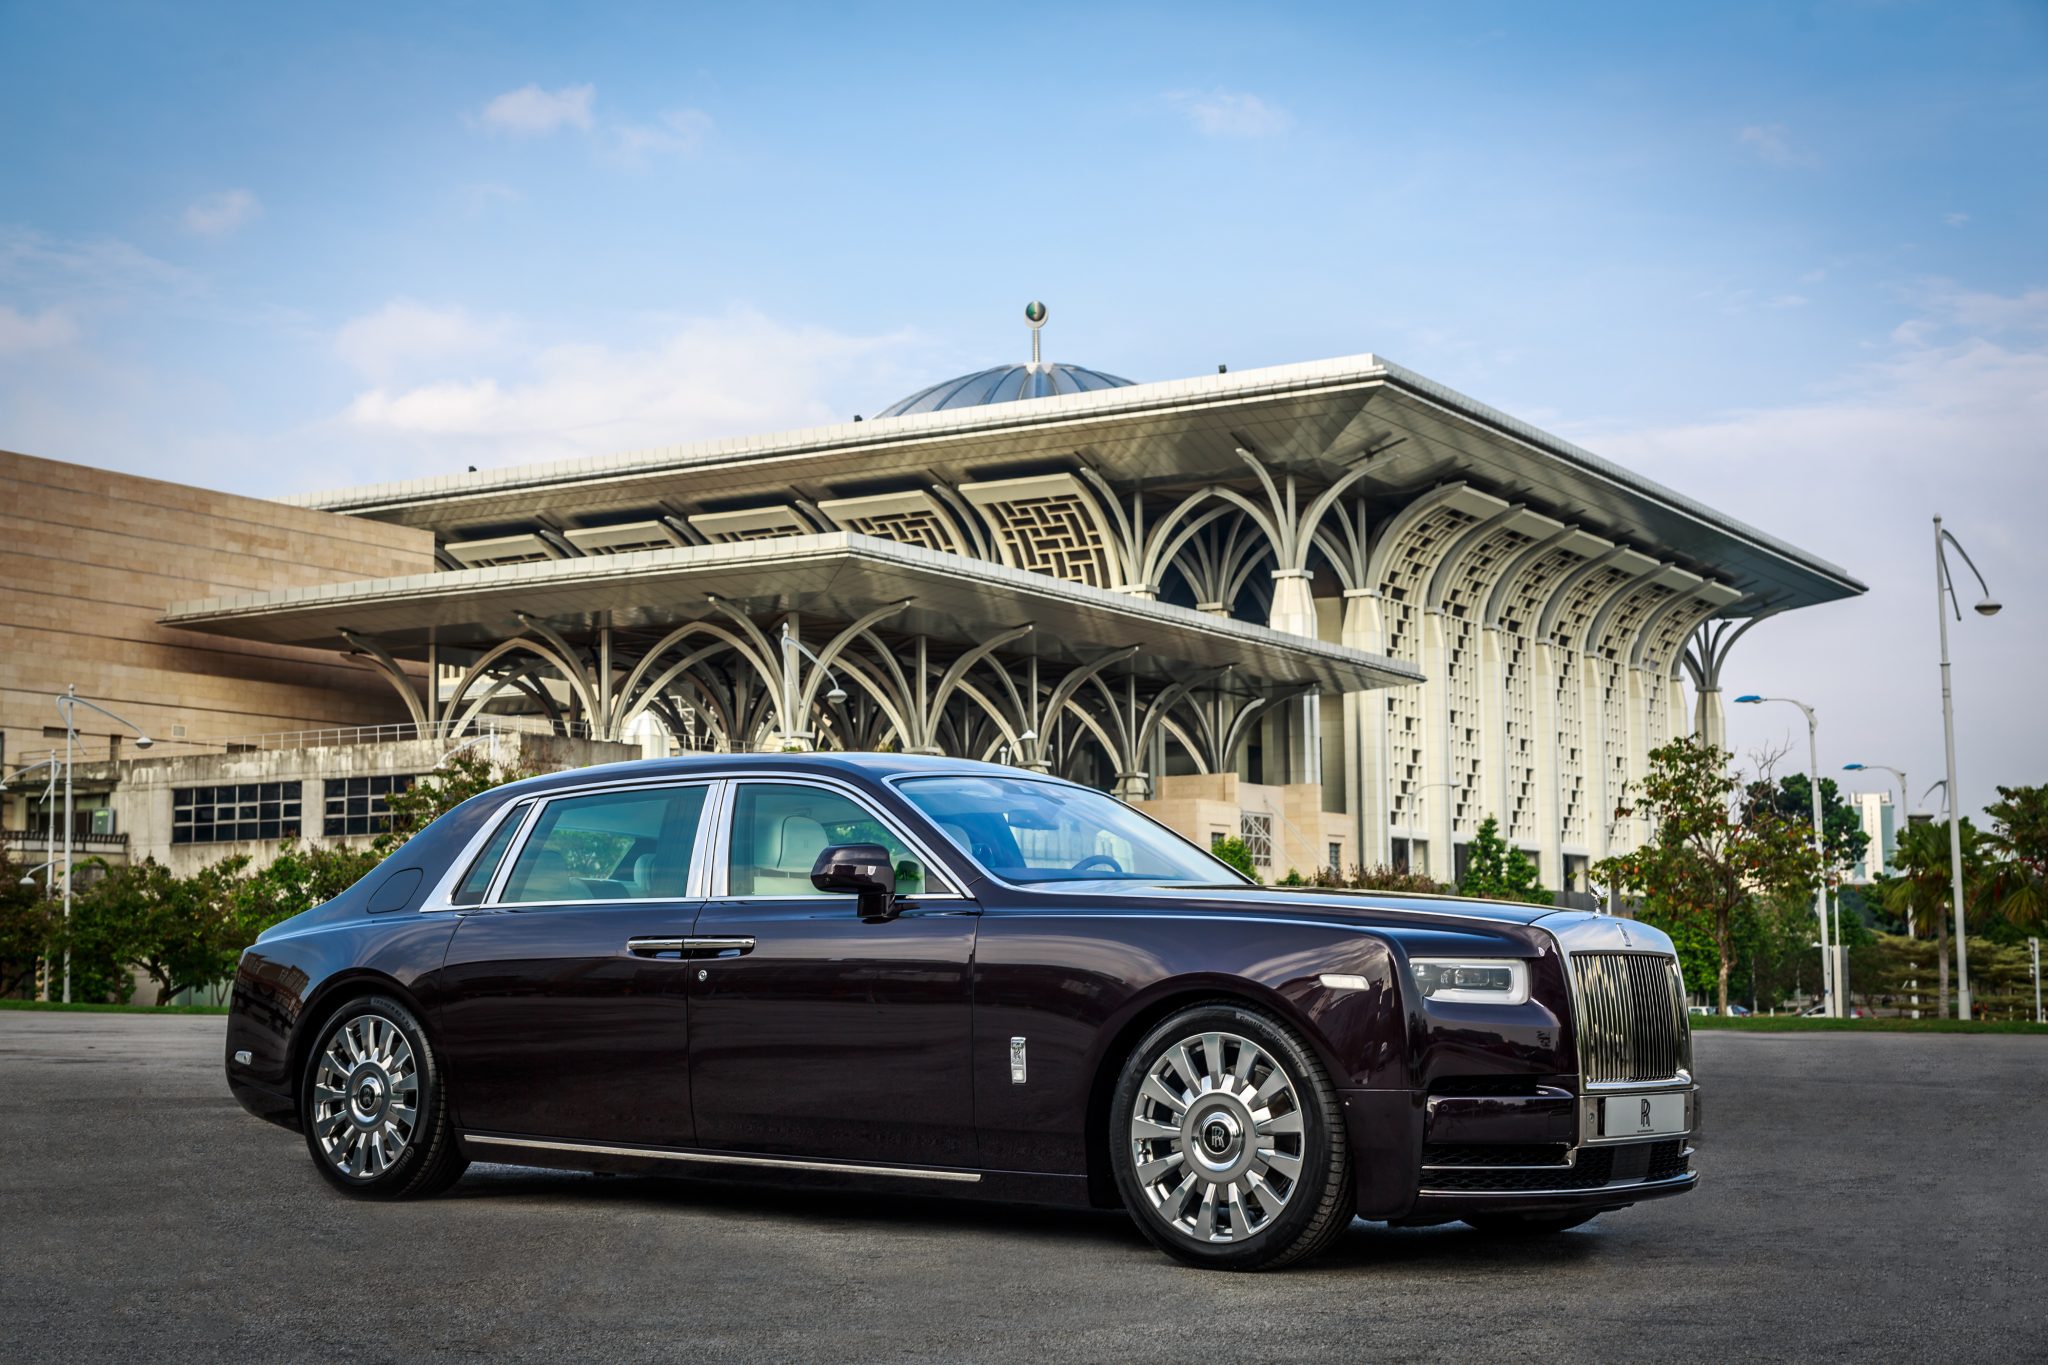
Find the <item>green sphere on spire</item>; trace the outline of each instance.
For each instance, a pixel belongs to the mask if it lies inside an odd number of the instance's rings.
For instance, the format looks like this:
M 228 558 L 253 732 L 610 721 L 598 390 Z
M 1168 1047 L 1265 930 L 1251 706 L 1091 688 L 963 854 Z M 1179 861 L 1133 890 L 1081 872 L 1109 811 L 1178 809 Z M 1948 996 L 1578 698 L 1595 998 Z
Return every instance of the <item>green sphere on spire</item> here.
M 1027 304 L 1024 314 L 1028 323 L 1034 328 L 1041 327 L 1045 322 L 1048 316 L 1046 305 L 1039 301 L 1034 301 Z

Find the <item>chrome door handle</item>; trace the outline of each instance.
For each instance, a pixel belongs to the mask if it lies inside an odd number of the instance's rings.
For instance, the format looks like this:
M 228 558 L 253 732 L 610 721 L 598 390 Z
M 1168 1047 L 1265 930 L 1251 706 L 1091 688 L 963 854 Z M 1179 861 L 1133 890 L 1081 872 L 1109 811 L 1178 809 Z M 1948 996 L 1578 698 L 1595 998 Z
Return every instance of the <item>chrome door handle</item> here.
M 649 955 L 662 952 L 679 952 L 685 949 L 687 940 L 681 938 L 638 937 L 627 940 L 626 947 L 628 952 L 637 955 Z
M 682 940 L 682 946 L 686 956 L 698 957 L 723 955 L 727 953 L 742 954 L 751 952 L 755 946 L 756 940 L 750 936 L 731 937 L 692 937 Z

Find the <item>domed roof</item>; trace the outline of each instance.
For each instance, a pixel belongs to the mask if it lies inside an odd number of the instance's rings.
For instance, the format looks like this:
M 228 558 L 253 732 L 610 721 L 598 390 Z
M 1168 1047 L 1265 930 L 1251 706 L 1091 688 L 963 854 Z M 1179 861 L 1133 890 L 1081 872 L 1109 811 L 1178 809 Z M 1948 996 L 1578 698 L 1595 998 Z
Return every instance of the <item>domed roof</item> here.
M 1015 400 L 1094 391 L 1131 385 L 1132 380 L 1072 364 L 1037 362 L 995 367 L 944 381 L 919 391 L 883 409 L 877 416 L 887 417 L 1008 402 Z

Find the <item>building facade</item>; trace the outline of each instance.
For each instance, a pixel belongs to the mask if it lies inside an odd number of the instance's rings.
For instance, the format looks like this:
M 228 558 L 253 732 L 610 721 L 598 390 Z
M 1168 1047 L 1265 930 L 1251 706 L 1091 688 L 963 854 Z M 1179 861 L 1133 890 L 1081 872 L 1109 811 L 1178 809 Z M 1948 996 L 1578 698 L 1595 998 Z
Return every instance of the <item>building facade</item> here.
M 317 653 L 383 679 L 401 720 L 450 741 L 486 724 L 518 724 L 614 744 L 656 733 L 670 749 L 892 748 L 1006 760 L 1116 791 L 1197 839 L 1244 836 L 1268 873 L 1392 861 L 1450 880 L 1489 815 L 1553 885 L 1579 885 L 1587 864 L 1643 835 L 1617 808 L 1654 747 L 1695 728 L 1719 735 L 1719 665 L 1748 621 L 1863 591 L 1842 569 L 1373 355 L 1181 381 L 1133 385 L 1105 372 L 1033 361 L 935 384 L 872 419 L 834 427 L 342 490 L 295 500 L 295 512 L 356 520 L 431 543 L 432 568 L 179 600 L 162 625 L 212 642 Z

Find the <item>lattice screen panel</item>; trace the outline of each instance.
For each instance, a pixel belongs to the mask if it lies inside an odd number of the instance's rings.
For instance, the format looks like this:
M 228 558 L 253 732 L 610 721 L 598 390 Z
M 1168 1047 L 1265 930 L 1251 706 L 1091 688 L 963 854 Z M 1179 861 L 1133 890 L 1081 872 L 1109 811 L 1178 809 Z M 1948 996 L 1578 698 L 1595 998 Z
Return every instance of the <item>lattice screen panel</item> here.
M 1411 663 L 1420 663 L 1421 607 L 1428 580 L 1458 534 L 1477 520 L 1472 514 L 1450 506 L 1438 506 L 1411 523 L 1393 548 L 1378 586 L 1382 595 L 1383 653 Z M 1391 823 L 1403 826 L 1413 823 L 1417 815 L 1415 787 L 1424 781 L 1425 747 L 1421 686 L 1387 688 L 1389 771 L 1393 779 L 1389 813 Z
M 1576 649 L 1560 646 L 1552 649 L 1556 665 L 1555 707 L 1558 731 L 1558 804 L 1561 835 L 1564 845 L 1587 845 L 1585 728 L 1582 701 L 1582 673 L 1585 657 Z
M 1534 540 L 1525 531 L 1504 526 L 1494 530 L 1465 551 L 1453 565 L 1442 601 L 1446 632 L 1445 680 L 1451 762 L 1447 780 L 1454 782 L 1453 831 L 1460 834 L 1476 833 L 1479 811 L 1485 808 L 1483 726 L 1488 723 L 1483 702 L 1483 641 L 1477 624 L 1489 594 L 1514 557 Z
M 960 542 L 955 526 L 930 495 L 921 491 L 906 492 L 826 501 L 819 506 L 837 524 L 852 532 L 947 553 L 965 554 L 971 551 Z
M 1609 616 L 1594 650 L 1602 691 L 1604 754 L 1608 796 L 1617 800 L 1631 776 L 1630 715 L 1628 677 L 1628 660 L 1643 623 L 1676 593 L 1672 587 L 1647 582 L 1626 592 Z
M 959 491 L 977 507 L 994 530 L 1000 554 L 1007 564 L 1073 582 L 1108 588 L 1118 586 L 1102 517 L 1080 482 L 1066 473 L 959 486 Z
M 1533 650 L 1526 634 L 1502 630 L 1499 635 L 1503 667 L 1503 730 L 1507 804 L 1504 835 L 1510 842 L 1537 843 L 1540 838 L 1537 826 L 1538 743 L 1535 735 Z

